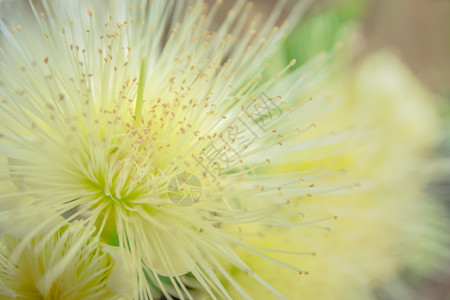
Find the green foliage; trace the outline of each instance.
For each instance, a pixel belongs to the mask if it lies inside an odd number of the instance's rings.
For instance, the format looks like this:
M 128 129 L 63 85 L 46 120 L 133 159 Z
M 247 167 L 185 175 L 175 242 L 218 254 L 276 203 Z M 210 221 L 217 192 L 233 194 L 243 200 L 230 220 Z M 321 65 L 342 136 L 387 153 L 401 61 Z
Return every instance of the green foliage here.
M 368 1 L 364 0 L 343 0 L 336 4 L 319 7 L 309 14 L 297 25 L 295 30 L 289 35 L 284 44 L 283 48 L 286 65 L 293 58 L 297 58 L 297 65 L 301 65 L 309 60 L 321 52 L 328 51 L 339 41 L 345 38 L 346 29 L 359 21 L 366 11 L 368 6 Z

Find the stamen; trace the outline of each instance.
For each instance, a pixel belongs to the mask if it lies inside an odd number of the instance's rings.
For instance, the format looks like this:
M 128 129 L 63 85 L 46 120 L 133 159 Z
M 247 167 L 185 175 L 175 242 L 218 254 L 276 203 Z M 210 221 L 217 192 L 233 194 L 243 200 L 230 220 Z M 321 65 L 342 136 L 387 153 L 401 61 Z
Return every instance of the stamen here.
M 142 112 L 143 98 L 143 94 L 145 86 L 145 70 L 146 62 L 144 58 L 141 59 L 140 68 L 138 87 L 135 110 L 135 114 L 134 127 L 138 127 L 141 121 Z

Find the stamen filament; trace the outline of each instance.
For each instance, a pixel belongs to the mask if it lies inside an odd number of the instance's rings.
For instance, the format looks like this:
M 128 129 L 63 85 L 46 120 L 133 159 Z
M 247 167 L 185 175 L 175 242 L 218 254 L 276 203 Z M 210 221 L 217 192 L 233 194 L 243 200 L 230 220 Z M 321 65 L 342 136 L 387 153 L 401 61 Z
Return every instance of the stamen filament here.
M 143 94 L 145 86 L 145 68 L 146 62 L 144 58 L 142 58 L 140 64 L 140 68 L 138 86 L 136 102 L 135 111 L 135 115 L 134 126 L 137 128 L 141 121 L 142 112 L 143 98 Z

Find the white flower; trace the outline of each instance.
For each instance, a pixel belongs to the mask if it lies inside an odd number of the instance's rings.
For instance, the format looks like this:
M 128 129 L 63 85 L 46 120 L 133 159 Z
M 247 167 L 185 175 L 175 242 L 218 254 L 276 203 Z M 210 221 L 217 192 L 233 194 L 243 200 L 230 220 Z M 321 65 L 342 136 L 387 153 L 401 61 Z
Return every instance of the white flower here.
M 283 34 L 275 25 L 283 12 L 284 2 L 278 3 L 268 19 L 252 18 L 251 5 L 238 0 L 220 25 L 213 24 L 222 8 L 220 0 L 209 9 L 200 1 L 141 1 L 97 2 L 67 1 L 43 1 L 41 6 L 31 2 L 32 17 L 18 18 L 22 24 L 0 23 L 0 28 L 5 41 L 0 48 L 1 157 L 4 179 L 15 185 L 15 191 L 4 191 L 1 205 L 8 208 L 1 216 L 19 221 L 29 219 L 37 225 L 24 239 L 25 243 L 51 223 L 54 228 L 81 218 L 105 243 L 119 247 L 118 254 L 137 275 L 133 288 L 135 299 L 151 297 L 156 287 L 167 297 L 192 298 L 191 283 L 192 275 L 210 297 L 230 298 L 229 294 L 218 278 L 225 277 L 243 296 L 247 296 L 222 265 L 229 265 L 246 272 L 278 296 L 283 296 L 270 287 L 235 254 L 234 247 L 238 246 L 258 256 L 266 257 L 259 249 L 243 242 L 227 227 L 248 223 L 260 223 L 283 226 L 292 225 L 287 220 L 294 214 L 291 202 L 333 189 L 345 189 L 353 185 L 325 187 L 316 184 L 325 176 L 342 174 L 340 170 L 300 170 L 284 175 L 270 174 L 270 166 L 282 162 L 286 155 L 321 144 L 338 142 L 328 137 L 302 142 L 303 133 L 314 129 L 313 119 L 328 101 L 300 94 L 307 72 L 316 71 L 324 57 L 315 60 L 287 76 L 282 75 L 295 61 L 271 79 L 263 76 L 267 61 Z M 30 206 L 8 204 L 23 197 L 30 198 Z M 307 220 L 304 226 L 323 228 L 320 220 Z M 290 13 L 293 19 L 298 17 L 304 6 L 296 5 Z M 54 216 L 40 220 L 40 215 L 49 213 Z M 278 262 L 299 272 L 297 268 Z M 325 215 L 327 221 L 335 216 Z
M 91 232 L 85 229 L 81 222 L 76 222 L 60 229 L 52 235 L 36 237 L 26 241 L 11 235 L 4 235 L 0 241 L 0 293 L 1 299 L 105 299 L 122 299 L 129 296 L 124 288 L 128 283 L 129 278 L 122 278 L 112 283 L 110 276 L 113 272 L 117 272 L 118 268 L 113 266 L 121 261 L 113 262 L 109 254 L 103 251 L 97 238 L 90 238 Z

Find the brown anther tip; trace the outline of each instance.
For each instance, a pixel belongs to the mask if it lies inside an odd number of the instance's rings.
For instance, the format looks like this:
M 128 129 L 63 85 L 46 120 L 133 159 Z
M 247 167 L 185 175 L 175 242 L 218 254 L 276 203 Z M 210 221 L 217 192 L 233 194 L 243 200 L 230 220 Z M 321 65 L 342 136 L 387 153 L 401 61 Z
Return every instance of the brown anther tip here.
M 49 60 L 49 57 L 45 57 L 43 60 L 43 62 L 47 64 Z
M 338 217 L 339 216 L 336 216 L 332 217 L 336 220 Z
M 204 230 L 205 229 L 201 228 L 199 230 L 200 233 L 204 232 Z

